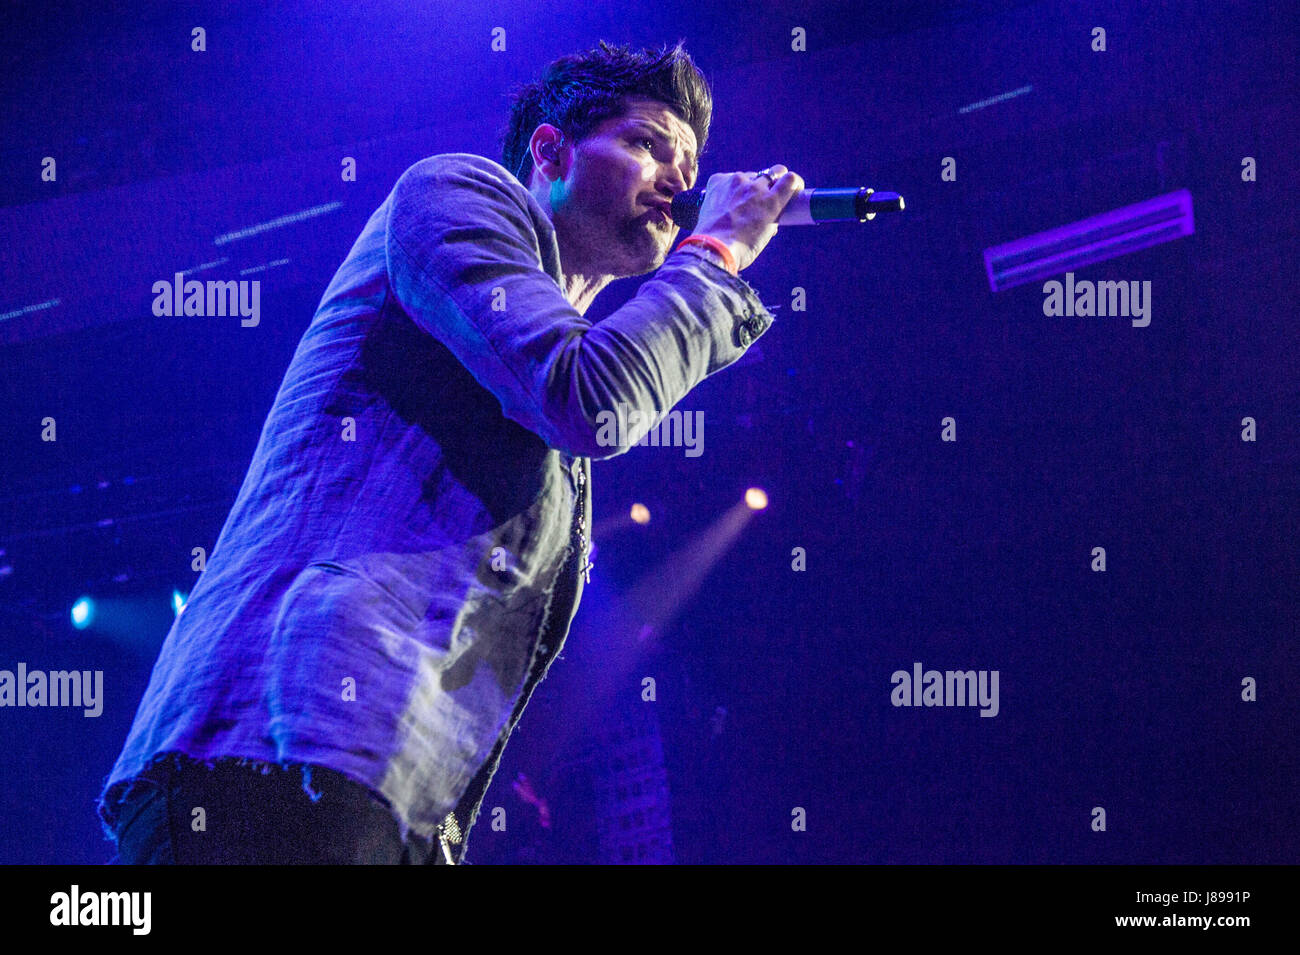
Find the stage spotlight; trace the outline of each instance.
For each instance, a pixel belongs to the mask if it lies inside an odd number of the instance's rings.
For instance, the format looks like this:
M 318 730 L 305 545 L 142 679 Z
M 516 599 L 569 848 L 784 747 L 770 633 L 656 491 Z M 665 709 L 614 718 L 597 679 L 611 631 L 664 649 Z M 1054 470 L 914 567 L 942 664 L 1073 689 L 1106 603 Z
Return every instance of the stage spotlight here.
M 745 494 L 745 504 L 752 510 L 760 510 L 766 508 L 768 503 L 768 499 L 766 494 L 761 488 L 749 488 Z
M 650 517 L 650 512 L 643 504 L 637 503 L 632 506 L 630 513 L 631 520 L 636 523 L 642 525 L 648 524 Z
M 93 621 L 95 610 L 94 601 L 87 597 L 80 597 L 71 608 L 71 619 L 73 626 L 79 629 L 85 629 Z
M 172 592 L 171 599 L 172 608 L 175 616 L 179 616 L 185 606 L 188 596 L 174 589 Z

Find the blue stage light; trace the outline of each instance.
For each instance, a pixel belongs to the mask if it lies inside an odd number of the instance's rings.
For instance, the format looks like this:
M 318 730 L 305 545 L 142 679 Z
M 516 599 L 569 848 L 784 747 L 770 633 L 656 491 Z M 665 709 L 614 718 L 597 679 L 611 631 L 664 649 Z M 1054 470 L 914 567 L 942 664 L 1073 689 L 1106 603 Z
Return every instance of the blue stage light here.
M 84 629 L 89 626 L 94 617 L 95 609 L 94 601 L 87 597 L 82 597 L 73 604 L 71 611 L 72 625 L 78 629 Z

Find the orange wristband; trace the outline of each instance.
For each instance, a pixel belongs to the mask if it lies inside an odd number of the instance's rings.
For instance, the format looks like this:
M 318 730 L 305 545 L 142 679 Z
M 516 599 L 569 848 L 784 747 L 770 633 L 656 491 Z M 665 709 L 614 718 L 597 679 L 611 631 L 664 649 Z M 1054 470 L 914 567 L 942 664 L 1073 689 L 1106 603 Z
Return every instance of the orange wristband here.
M 734 255 L 726 244 L 716 237 L 705 234 L 695 234 L 686 238 L 677 246 L 678 250 L 689 244 L 696 244 L 708 247 L 717 252 L 723 259 L 727 270 L 734 276 L 738 276 L 737 264 Z

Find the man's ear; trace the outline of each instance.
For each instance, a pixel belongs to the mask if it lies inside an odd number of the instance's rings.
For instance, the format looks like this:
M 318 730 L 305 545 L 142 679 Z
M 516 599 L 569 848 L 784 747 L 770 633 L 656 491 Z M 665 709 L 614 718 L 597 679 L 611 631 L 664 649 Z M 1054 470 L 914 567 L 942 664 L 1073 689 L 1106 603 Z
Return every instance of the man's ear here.
M 556 130 L 559 134 L 559 139 L 540 142 L 537 147 L 537 153 L 547 161 L 552 164 L 557 164 L 562 163 L 560 149 L 564 144 L 564 137 L 562 131 Z

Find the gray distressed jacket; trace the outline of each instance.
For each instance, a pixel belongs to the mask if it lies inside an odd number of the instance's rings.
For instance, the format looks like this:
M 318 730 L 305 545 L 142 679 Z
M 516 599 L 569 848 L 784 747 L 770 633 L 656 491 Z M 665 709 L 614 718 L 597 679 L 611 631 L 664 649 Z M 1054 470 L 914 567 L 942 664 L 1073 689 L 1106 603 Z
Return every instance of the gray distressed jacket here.
M 562 646 L 582 594 L 590 524 L 589 461 L 623 453 L 705 378 L 737 360 L 773 319 L 747 283 L 689 251 L 674 252 L 628 303 L 597 324 L 583 318 L 565 298 L 555 230 L 536 199 L 500 164 L 471 154 L 443 154 L 410 166 L 371 218 L 331 282 L 286 372 L 240 492 L 187 604 L 167 636 L 122 752 L 105 783 L 98 812 L 110 834 L 129 782 L 169 752 L 207 761 L 232 757 L 267 763 L 324 765 L 383 795 L 400 823 L 402 836 L 439 837 L 459 862 L 467 835 L 507 739 L 533 690 Z M 598 442 L 601 412 L 621 407 L 639 410 L 645 423 L 617 447 Z

